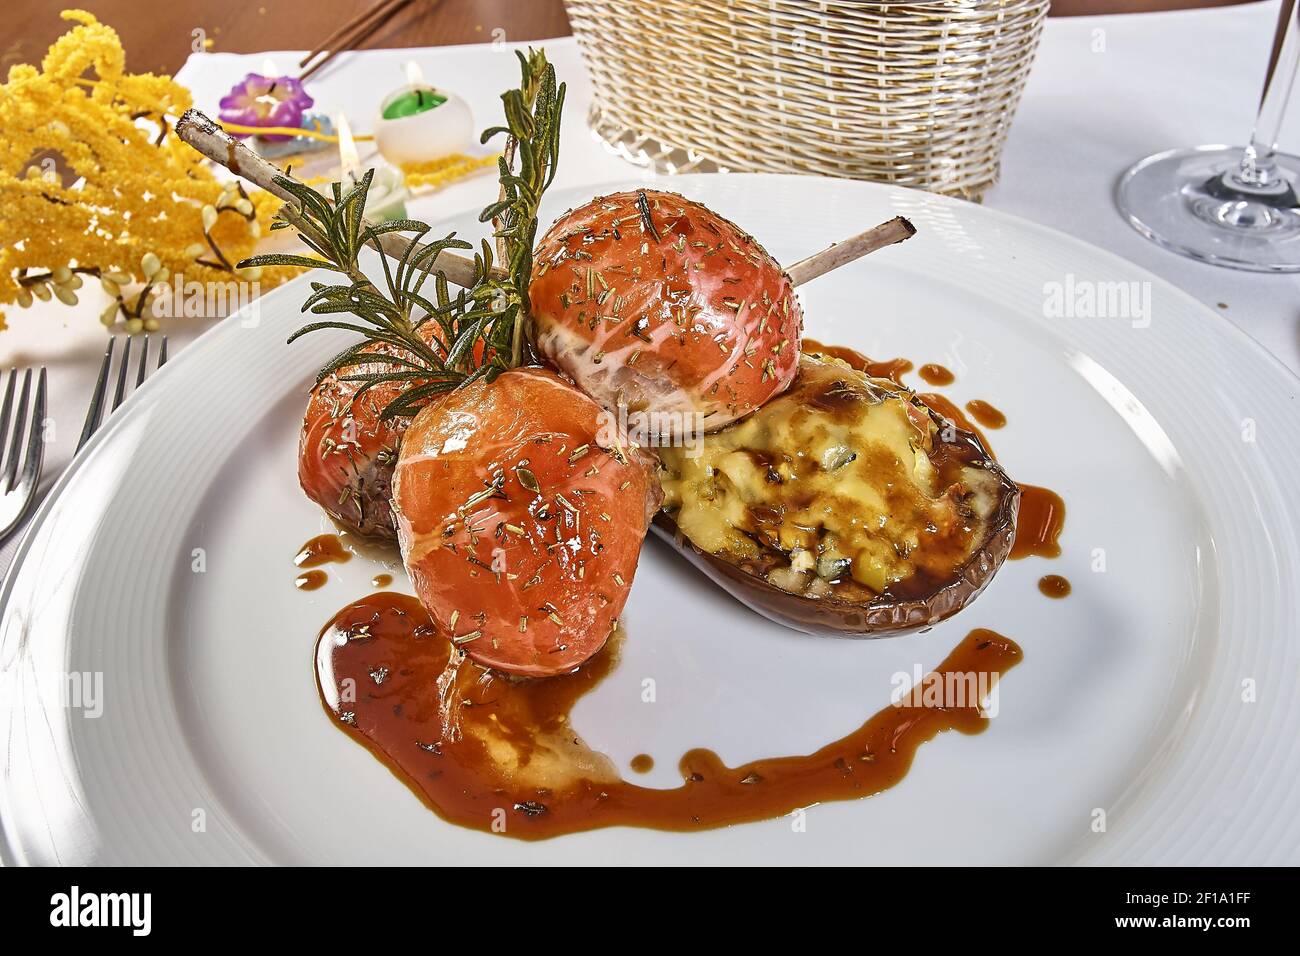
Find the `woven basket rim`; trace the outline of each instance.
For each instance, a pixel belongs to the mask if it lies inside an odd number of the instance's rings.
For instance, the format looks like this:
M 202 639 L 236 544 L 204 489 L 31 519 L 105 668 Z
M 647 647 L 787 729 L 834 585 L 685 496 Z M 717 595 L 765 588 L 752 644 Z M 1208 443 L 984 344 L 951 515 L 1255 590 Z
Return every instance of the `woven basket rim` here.
M 594 90 L 589 122 L 604 142 L 635 161 L 645 160 L 672 169 L 706 162 L 738 171 L 805 172 L 878 179 L 976 198 L 997 178 L 1001 150 L 1036 52 L 1049 0 L 951 0 L 941 3 L 868 4 L 839 0 L 811 3 L 792 0 L 564 0 Z

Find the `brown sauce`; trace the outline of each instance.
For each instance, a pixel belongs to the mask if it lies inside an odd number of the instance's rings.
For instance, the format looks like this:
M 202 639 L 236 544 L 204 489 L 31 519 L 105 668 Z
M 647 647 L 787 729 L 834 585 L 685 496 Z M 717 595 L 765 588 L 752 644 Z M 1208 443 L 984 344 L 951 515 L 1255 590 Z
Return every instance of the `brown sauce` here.
M 812 339 L 804 339 L 803 352 L 827 355 L 843 360 L 853 368 L 876 378 L 885 378 L 902 387 L 907 388 L 901 380 L 901 375 L 913 369 L 914 365 L 910 360 L 903 358 L 881 361 L 874 360 L 860 352 L 844 346 L 829 346 Z M 968 418 L 958 406 L 943 396 L 936 393 L 923 393 L 918 396 L 924 403 L 959 427 L 977 435 L 985 445 L 985 449 L 992 457 L 992 452 L 979 427 Z M 950 384 L 956 377 L 943 366 L 928 364 L 921 367 L 920 375 L 928 383 L 934 385 Z
M 451 644 L 436 636 L 429 616 L 413 597 L 387 592 L 368 596 L 342 609 L 321 633 L 317 647 L 317 680 L 325 709 L 344 731 L 366 747 L 441 817 L 458 825 L 525 839 L 539 839 L 616 825 L 694 831 L 777 817 L 819 802 L 867 797 L 895 785 L 905 776 L 920 745 L 948 729 L 977 734 L 989 724 L 976 701 L 935 705 L 906 699 L 901 706 L 886 706 L 856 730 L 808 755 L 773 757 L 730 768 L 708 749 L 689 750 L 677 764 L 684 784 L 669 790 L 642 787 L 622 780 L 608 759 L 586 747 L 568 721 L 573 705 L 612 671 L 619 649 L 614 641 L 573 674 L 537 681 L 511 681 L 464 660 L 450 667 Z M 1023 656 L 1016 643 L 991 631 L 972 630 L 936 671 L 959 685 L 983 674 L 987 689 Z
M 322 534 L 311 539 L 304 544 L 294 558 L 292 563 L 301 568 L 310 568 L 329 563 L 342 563 L 351 559 L 352 555 L 347 549 L 337 534 Z
M 827 345 L 812 339 L 803 339 L 802 351 L 809 354 L 821 354 L 840 359 L 856 370 L 864 372 L 872 377 L 888 379 L 901 387 L 905 387 L 900 377 L 914 368 L 914 364 L 908 359 L 900 358 L 889 360 L 874 360 L 855 350 L 844 346 Z
M 937 387 L 951 385 L 955 380 L 955 375 L 944 366 L 932 363 L 921 365 L 918 371 L 919 376 L 928 384 Z
M 1005 414 L 988 402 L 978 399 L 967 402 L 965 407 L 970 414 L 981 426 L 991 429 L 998 429 L 1004 427 L 1007 422 Z
M 912 370 L 914 364 L 907 359 L 898 358 L 889 360 L 869 361 L 863 370 L 871 377 L 886 379 L 900 386 L 905 387 L 901 379 L 902 375 Z
M 1065 506 L 1061 497 L 1049 489 L 1020 483 L 1021 494 L 1016 539 L 1009 557 L 1014 560 L 1030 556 L 1053 558 L 1060 556 L 1059 538 L 1065 522 Z M 1005 416 L 988 402 L 976 400 L 966 403 L 970 418 L 954 403 L 939 393 L 928 392 L 917 394 L 923 403 L 962 429 L 972 432 L 979 438 L 990 457 L 997 458 L 982 428 L 1001 428 L 1007 423 Z M 898 375 L 914 367 L 908 359 L 895 359 L 885 363 L 874 361 L 856 350 L 840 346 L 828 346 L 811 339 L 805 339 L 803 345 L 804 352 L 830 355 L 841 359 L 854 368 L 873 376 L 886 378 L 901 386 Z
M 1066 509 L 1063 499 L 1056 492 L 1043 487 L 1018 483 L 1021 493 L 1016 528 L 1016 536 L 1009 558 L 1015 560 L 1031 556 L 1055 558 L 1061 555 L 1059 540 L 1064 528 Z M 923 403 L 961 428 L 975 434 L 991 457 L 996 457 L 986 435 L 953 403 L 943 396 L 933 392 L 917 394 Z
M 1069 595 L 1072 589 L 1069 580 L 1062 576 L 1051 574 L 1040 578 L 1038 584 L 1039 591 L 1045 596 L 1056 599 L 1060 599 Z
M 1064 525 L 1066 509 L 1061 497 L 1049 489 L 1020 483 L 1021 493 L 1015 539 L 1009 558 L 1015 560 L 1030 556 L 1050 558 L 1060 557 L 1061 551 L 1059 541 Z
M 374 588 L 386 588 L 392 584 L 393 578 L 392 574 L 383 573 L 373 576 L 371 583 Z
M 327 581 L 327 576 L 325 572 L 318 570 L 312 570 L 303 573 L 297 576 L 294 581 L 294 585 L 298 590 L 307 591 L 313 591 L 318 589 L 324 585 Z
M 633 771 L 642 774 L 650 772 L 654 766 L 654 760 L 649 754 L 638 754 L 631 759 L 630 766 Z
M 918 398 L 928 407 L 957 426 L 958 428 L 976 435 L 988 456 L 996 460 L 996 456 L 987 438 L 980 427 L 969 418 L 965 414 L 959 406 L 941 394 L 933 392 L 917 393 Z

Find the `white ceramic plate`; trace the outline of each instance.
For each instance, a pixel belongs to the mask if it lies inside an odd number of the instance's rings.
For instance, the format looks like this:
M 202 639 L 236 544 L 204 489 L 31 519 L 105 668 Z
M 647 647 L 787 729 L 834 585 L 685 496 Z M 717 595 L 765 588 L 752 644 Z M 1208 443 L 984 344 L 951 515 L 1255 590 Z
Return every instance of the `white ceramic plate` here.
M 1222 318 L 1135 266 L 1063 235 L 974 205 L 883 186 L 794 176 L 674 177 L 670 186 L 744 224 L 786 263 L 899 212 L 915 220 L 918 236 L 802 289 L 809 335 L 876 355 L 942 363 L 958 373 L 950 397 L 993 401 L 1011 420 L 990 438 L 1013 478 L 1058 489 L 1069 505 L 1061 559 L 1010 562 L 973 606 L 929 633 L 871 643 L 810 638 L 771 624 L 732 601 L 655 540 L 647 544 L 625 617 L 630 634 L 619 669 L 574 711 L 578 731 L 623 766 L 642 751 L 657 758 L 649 785 L 676 786 L 676 759 L 689 747 L 711 746 L 730 763 L 812 749 L 849 731 L 888 702 L 893 674 L 935 666 L 973 626 L 993 627 L 1020 642 L 1026 657 L 1006 678 L 987 734 L 947 734 L 924 746 L 904 783 L 874 798 L 811 807 L 802 831 L 784 818 L 691 835 L 620 827 L 530 844 L 446 825 L 322 713 L 312 675 L 314 636 L 336 609 L 370 590 L 371 560 L 330 567 L 330 583 L 310 594 L 294 590 L 292 556 L 303 541 L 329 526 L 295 485 L 296 433 L 311 376 L 342 340 L 323 334 L 286 347 L 305 288 L 296 282 L 262 299 L 256 322 L 237 314 L 184 350 L 112 417 L 40 510 L 7 582 L 0 648 L 3 859 L 7 863 L 507 863 L 511 862 L 1206 863 L 1300 862 L 1296 583 L 1300 576 L 1298 380 Z M 1051 316 L 1054 287 L 1108 292 L 1100 283 L 1135 283 L 1137 306 L 1112 317 Z M 1075 592 L 1063 602 L 1041 597 L 1035 581 L 1049 571 L 1069 576 Z M 547 202 L 546 220 L 589 195 L 565 193 Z M 657 703 L 640 701 L 644 677 L 655 678 Z M 453 224 L 479 235 L 472 215 Z

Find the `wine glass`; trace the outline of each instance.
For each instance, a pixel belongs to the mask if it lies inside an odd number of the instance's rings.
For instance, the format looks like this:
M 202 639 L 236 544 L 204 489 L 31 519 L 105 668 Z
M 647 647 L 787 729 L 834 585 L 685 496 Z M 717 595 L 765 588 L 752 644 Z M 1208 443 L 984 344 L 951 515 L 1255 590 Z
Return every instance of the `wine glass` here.
M 1248 147 L 1208 146 L 1170 150 L 1143 159 L 1125 173 L 1117 186 L 1117 204 L 1132 227 L 1159 245 L 1191 258 L 1238 269 L 1267 272 L 1300 272 L 1300 158 L 1276 150 L 1278 133 L 1300 61 L 1300 31 L 1297 27 L 1297 0 L 1283 0 L 1272 65 Z

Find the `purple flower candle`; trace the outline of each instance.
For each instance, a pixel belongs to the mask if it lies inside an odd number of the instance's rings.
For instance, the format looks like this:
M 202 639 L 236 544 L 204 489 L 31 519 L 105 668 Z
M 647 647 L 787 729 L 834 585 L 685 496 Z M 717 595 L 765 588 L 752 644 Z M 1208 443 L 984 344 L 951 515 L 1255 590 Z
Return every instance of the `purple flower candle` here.
M 273 77 L 251 72 L 220 101 L 220 118 L 223 122 L 245 126 L 301 128 L 304 111 L 312 106 L 314 101 L 304 90 L 299 80 L 287 76 Z M 269 141 L 283 141 L 293 138 L 279 133 L 262 137 Z M 233 133 L 238 137 L 246 137 L 247 133 Z

